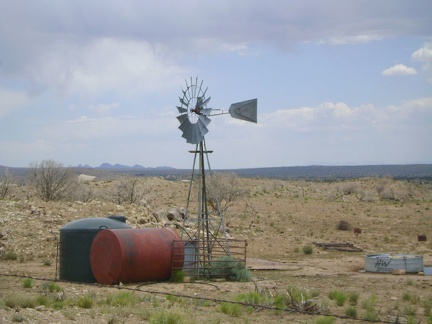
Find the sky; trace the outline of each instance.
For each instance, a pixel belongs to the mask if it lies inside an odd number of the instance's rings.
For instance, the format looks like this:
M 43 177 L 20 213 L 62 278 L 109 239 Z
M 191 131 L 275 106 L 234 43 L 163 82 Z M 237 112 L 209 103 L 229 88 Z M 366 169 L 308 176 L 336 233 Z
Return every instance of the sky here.
M 211 99 L 207 107 L 226 111 L 232 103 L 258 98 L 258 120 L 256 124 L 232 118 L 229 114 L 212 116 L 205 139 L 211 169 L 222 169 L 315 165 L 354 165 L 432 163 L 432 1 L 319 0 L 210 0 L 206 1 L 76 0 L 0 0 L 0 166 L 27 167 L 33 163 L 51 159 L 69 166 L 83 165 L 98 166 L 105 163 L 151 167 L 168 166 L 185 169 L 192 168 L 195 145 L 186 143 L 179 126 L 177 107 L 187 80 L 201 79 Z

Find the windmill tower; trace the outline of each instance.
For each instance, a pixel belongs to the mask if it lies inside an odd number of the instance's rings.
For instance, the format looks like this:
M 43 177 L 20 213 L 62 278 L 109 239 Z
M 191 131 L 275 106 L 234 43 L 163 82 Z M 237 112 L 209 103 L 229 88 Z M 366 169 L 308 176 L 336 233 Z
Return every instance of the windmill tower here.
M 177 108 L 180 115 L 176 118 L 181 122 L 179 128 L 182 132 L 182 136 L 189 143 L 195 145 L 195 150 L 188 151 L 194 155 L 191 178 L 182 233 L 182 239 L 187 241 L 185 249 L 192 248 L 192 266 L 201 273 L 206 273 L 208 265 L 217 257 L 224 255 L 231 256 L 230 244 L 226 232 L 224 219 L 211 170 L 208 154 L 213 152 L 206 149 L 205 135 L 209 132 L 207 127 L 211 121 L 210 117 L 229 113 L 231 117 L 257 123 L 257 99 L 249 100 L 232 104 L 227 112 L 220 109 L 214 109 L 207 106 L 210 101 L 211 97 L 207 97 L 207 88 L 203 88 L 203 81 L 191 78 L 190 82 L 186 81 L 186 87 L 182 90 L 182 94 L 179 98 L 180 104 Z M 214 191 L 210 194 L 216 202 L 216 210 L 209 209 L 208 199 L 212 187 Z

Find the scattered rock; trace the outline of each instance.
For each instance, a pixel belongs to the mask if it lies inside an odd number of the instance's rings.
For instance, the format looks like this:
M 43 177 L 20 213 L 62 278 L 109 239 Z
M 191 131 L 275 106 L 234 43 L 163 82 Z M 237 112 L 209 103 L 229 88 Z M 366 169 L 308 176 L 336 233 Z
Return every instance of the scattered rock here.
M 96 176 L 87 175 L 83 174 L 80 174 L 78 177 L 78 182 L 82 183 L 94 181 L 96 178 Z

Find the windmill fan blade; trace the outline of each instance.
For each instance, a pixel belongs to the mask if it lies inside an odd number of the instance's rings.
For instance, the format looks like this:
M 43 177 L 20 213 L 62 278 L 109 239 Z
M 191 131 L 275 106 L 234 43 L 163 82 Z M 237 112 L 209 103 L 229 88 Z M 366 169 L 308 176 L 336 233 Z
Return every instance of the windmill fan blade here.
M 179 119 L 180 124 L 183 124 L 185 120 L 188 120 L 188 118 L 187 114 L 184 114 L 177 117 L 178 121 Z
M 202 119 L 199 119 L 196 124 L 197 124 L 198 127 L 197 127 L 199 131 L 199 134 L 202 136 L 206 135 L 208 133 L 208 129 L 205 124 L 200 120 Z
M 202 102 L 202 106 L 204 106 L 208 104 L 211 99 L 211 97 L 208 98 L 204 101 Z
M 184 137 L 188 143 L 193 135 L 193 128 L 191 124 L 189 123 L 184 123 L 184 129 L 182 129 L 183 133 L 182 137 Z
M 188 118 L 186 118 L 181 124 L 178 128 L 184 133 L 191 124 Z
M 179 107 L 181 106 L 176 106 L 178 110 L 179 113 L 183 113 L 187 112 L 187 108 Z
M 189 105 L 183 100 L 184 99 L 179 97 L 179 99 L 182 104 L 183 105 L 187 107 Z
M 205 126 L 208 126 L 211 121 L 212 120 L 205 115 L 199 115 L 198 117 Z
M 196 124 L 190 124 L 190 127 L 188 127 L 189 132 L 188 134 L 188 138 L 186 138 L 187 142 L 192 144 L 196 144 L 199 143 L 198 137 L 198 133 L 197 126 Z
M 230 105 L 229 111 L 230 115 L 234 118 L 243 120 L 251 122 L 257 123 L 257 99 L 253 99 L 245 101 L 236 103 Z

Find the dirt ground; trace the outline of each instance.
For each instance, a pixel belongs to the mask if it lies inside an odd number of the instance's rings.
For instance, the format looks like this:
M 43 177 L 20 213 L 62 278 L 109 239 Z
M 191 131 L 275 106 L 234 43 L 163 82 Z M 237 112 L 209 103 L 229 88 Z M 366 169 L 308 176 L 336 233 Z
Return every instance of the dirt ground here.
M 77 283 L 57 282 L 61 289 L 59 299 L 69 301 L 57 309 L 51 305 L 36 305 L 30 302 L 42 295 L 49 297 L 54 293 L 46 290 L 47 283 L 55 281 L 57 269 L 56 260 L 60 228 L 71 221 L 86 217 L 103 217 L 114 214 L 126 216 L 131 227 L 161 227 L 162 224 L 151 221 L 153 212 L 178 207 L 185 207 L 189 186 L 187 182 L 165 180 L 158 178 L 141 179 L 151 187 L 144 200 L 137 204 L 118 204 L 100 199 L 83 202 L 44 202 L 28 194 L 24 187 L 14 188 L 13 194 L 5 200 L 0 200 L 0 247 L 2 255 L 0 262 L 0 322 L 61 323 L 75 322 L 80 323 L 164 323 L 159 317 L 170 314 L 176 318 L 174 322 L 195 323 L 358 323 L 370 318 L 387 323 L 432 323 L 432 276 L 421 273 L 405 274 L 387 274 L 364 271 L 365 255 L 382 253 L 420 255 L 425 266 L 432 267 L 432 183 L 400 181 L 385 178 L 372 178 L 333 182 L 320 182 L 237 178 L 235 184 L 243 193 L 224 214 L 230 238 L 247 240 L 247 266 L 252 272 L 252 282 L 228 282 L 219 280 L 207 282 L 185 280 L 181 283 L 132 283 L 119 286 L 82 285 Z M 295 289 L 319 305 L 321 314 L 308 315 L 272 309 L 268 303 L 261 302 L 262 307 L 243 307 L 236 311 L 223 310 L 224 301 L 238 301 L 240 294 L 257 292 L 262 296 L 286 296 Z M 116 307 L 103 304 L 103 299 L 121 291 L 129 291 L 140 297 L 139 303 L 133 306 Z M 358 253 L 319 248 L 315 243 L 348 243 L 363 250 Z M 333 291 L 339 291 L 348 296 L 357 296 L 355 302 L 347 301 L 340 305 L 330 296 Z M 83 296 L 91 296 L 95 303 L 91 308 L 79 307 L 77 300 Z M 113 184 L 109 180 L 86 184 L 96 190 L 103 190 Z M 24 288 L 24 278 L 34 278 L 32 288 Z M 356 318 L 349 318 L 347 308 L 355 309 Z M 309 255 L 304 252 L 305 245 L 313 248 Z M 418 235 L 425 235 L 427 241 L 419 241 Z M 354 228 L 360 229 L 361 233 L 354 233 Z M 9 256 L 15 251 L 16 259 Z M 27 298 L 28 305 L 21 303 Z

